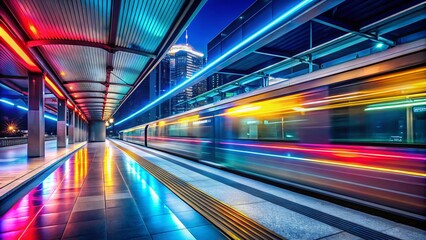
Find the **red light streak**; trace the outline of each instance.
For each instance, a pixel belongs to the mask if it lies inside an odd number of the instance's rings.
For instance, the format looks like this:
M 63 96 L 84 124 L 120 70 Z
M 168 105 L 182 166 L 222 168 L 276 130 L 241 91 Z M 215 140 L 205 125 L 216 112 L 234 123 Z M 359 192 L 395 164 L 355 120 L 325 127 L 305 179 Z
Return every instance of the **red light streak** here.
M 21 59 L 28 70 L 35 72 L 40 72 L 40 70 L 36 65 L 26 53 L 20 46 L 18 43 L 1 25 L 0 28 L 0 39 L 4 39 L 3 40 L 16 54 Z
M 370 157 L 379 157 L 394 158 L 397 160 L 407 158 L 407 155 L 395 155 L 376 153 L 368 152 L 346 151 L 348 150 L 333 149 L 329 150 L 323 149 L 303 148 L 299 147 L 285 146 L 260 145 L 252 144 L 232 143 L 226 142 L 220 142 L 220 144 L 242 146 L 272 149 L 292 150 L 308 152 L 314 152 L 331 153 L 337 156 L 353 157 L 358 155 Z M 412 159 L 423 161 L 426 161 L 425 157 L 410 156 L 411 160 Z
M 71 102 L 67 99 L 67 101 L 66 102 L 70 109 L 73 109 L 74 107 Z

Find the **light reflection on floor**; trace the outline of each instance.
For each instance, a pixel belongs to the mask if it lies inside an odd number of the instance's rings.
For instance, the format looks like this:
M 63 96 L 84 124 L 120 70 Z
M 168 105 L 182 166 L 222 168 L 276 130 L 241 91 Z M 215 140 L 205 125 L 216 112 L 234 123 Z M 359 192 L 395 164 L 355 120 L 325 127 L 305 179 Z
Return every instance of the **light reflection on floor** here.
M 39 184 L 15 204 L 10 210 L 0 217 L 0 239 L 47 239 L 80 237 L 98 239 L 110 238 L 115 239 L 141 238 L 146 239 L 194 239 L 207 233 L 220 239 L 224 237 L 210 223 L 160 183 L 129 157 L 119 150 L 107 143 L 92 143 L 78 152 Z

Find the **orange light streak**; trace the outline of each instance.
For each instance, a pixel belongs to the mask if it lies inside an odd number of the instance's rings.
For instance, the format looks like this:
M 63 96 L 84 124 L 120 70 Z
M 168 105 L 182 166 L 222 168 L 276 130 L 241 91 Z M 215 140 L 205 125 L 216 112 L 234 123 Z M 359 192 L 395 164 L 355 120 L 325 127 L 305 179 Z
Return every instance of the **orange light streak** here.
M 67 102 L 67 104 L 70 108 L 71 109 L 75 108 L 74 107 L 72 103 L 67 99 L 66 104 Z
M 8 34 L 5 29 L 1 26 L 0 27 L 0 39 L 3 39 L 10 48 L 14 50 L 14 51 L 24 62 L 27 68 L 32 71 L 40 72 L 40 70 L 32 60 L 12 37 L 12 36 Z
M 61 91 L 58 88 L 46 75 L 45 80 L 47 84 L 48 84 L 52 91 L 53 90 L 55 92 L 58 97 L 65 98 Z

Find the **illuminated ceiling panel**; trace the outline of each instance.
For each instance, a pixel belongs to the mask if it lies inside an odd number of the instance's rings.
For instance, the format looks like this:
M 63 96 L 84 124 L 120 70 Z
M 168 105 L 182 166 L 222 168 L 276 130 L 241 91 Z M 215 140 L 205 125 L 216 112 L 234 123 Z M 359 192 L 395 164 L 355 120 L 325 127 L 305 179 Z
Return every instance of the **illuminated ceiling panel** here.
M 11 25 L 10 29 L 18 29 L 15 34 L 22 40 L 35 58 L 43 62 L 43 71 L 47 72 L 55 84 L 64 83 L 66 93 L 79 105 L 90 102 L 101 102 L 103 108 L 109 116 L 127 95 L 131 93 L 135 87 L 140 84 L 168 49 L 177 39 L 205 2 L 204 0 L 166 0 L 162 1 L 140 0 L 123 0 L 51 1 L 47 4 L 43 1 L 21 0 L 6 0 L 0 3 L 1 7 L 5 6 L 8 15 L 5 24 Z M 98 120 L 103 118 L 102 110 L 86 105 L 84 112 L 93 119 Z M 3 75 L 7 74 L 20 75 L 22 69 L 16 64 L 7 68 L 13 72 L 4 72 Z M 0 49 L 2 64 L 8 62 L 3 60 L 5 53 Z
M 16 13 L 17 18 L 20 23 L 24 23 L 23 27 L 32 39 L 66 39 L 106 43 L 108 42 L 111 17 L 111 0 L 69 1 L 49 1 L 48 4 L 44 1 L 22 0 L 7 1 Z

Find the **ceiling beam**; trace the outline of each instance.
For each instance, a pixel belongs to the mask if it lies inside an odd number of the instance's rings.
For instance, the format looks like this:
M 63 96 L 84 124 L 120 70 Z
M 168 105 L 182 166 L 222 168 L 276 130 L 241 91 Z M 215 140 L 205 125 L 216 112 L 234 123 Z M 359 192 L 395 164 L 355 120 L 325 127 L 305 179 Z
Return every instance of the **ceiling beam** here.
M 282 58 L 286 59 L 291 58 L 294 54 L 285 51 L 272 49 L 263 47 L 255 51 L 254 52 L 254 53 L 268 56 Z
M 102 82 L 93 80 L 73 80 L 71 81 L 64 81 L 63 83 L 64 85 L 69 84 L 78 83 L 76 84 L 83 83 L 97 83 L 101 84 L 105 86 L 107 84 L 106 82 Z M 133 86 L 129 84 L 117 83 L 109 83 L 109 85 L 122 86 L 127 87 L 131 87 Z
M 12 81 L 11 81 L 7 79 L 0 79 L 2 85 L 3 85 L 12 90 L 16 92 L 27 96 L 28 94 L 28 92 L 22 89 Z
M 104 97 L 78 97 L 73 99 L 75 99 L 75 100 L 90 99 L 104 99 Z M 120 98 L 107 98 L 107 100 L 115 100 L 119 101 L 122 99 Z
M 0 75 L 0 79 L 7 79 L 22 80 L 28 80 L 28 76 L 21 76 L 5 75 Z
M 121 0 L 112 0 L 111 10 L 111 14 L 110 27 L 108 44 L 113 46 L 116 44 L 117 32 L 118 28 L 119 16 L 121 8 Z M 107 100 L 107 96 L 109 92 L 111 73 L 113 71 L 114 55 L 111 51 L 107 56 L 106 63 L 106 73 L 105 84 L 104 84 L 106 88 L 105 93 L 103 106 L 102 117 L 103 121 L 104 115 L 104 111 L 106 107 Z
M 229 75 L 245 76 L 247 75 L 246 73 L 237 71 L 221 71 L 217 72 L 218 74 Z
M 71 92 L 70 90 L 70 94 L 79 94 L 90 93 L 88 94 L 93 93 L 99 93 L 106 94 L 106 92 L 104 91 L 100 91 L 90 90 L 92 91 L 84 90 L 80 90 L 78 91 L 73 91 Z M 126 95 L 125 93 L 117 92 L 108 91 L 108 93 L 122 95 Z
M 154 58 L 157 56 L 156 55 L 148 52 L 136 49 L 130 48 L 121 47 L 108 44 L 92 42 L 76 40 L 58 39 L 50 39 L 48 40 L 31 40 L 26 42 L 26 46 L 30 48 L 49 45 L 66 45 L 81 46 L 99 48 L 111 53 L 120 52 L 118 51 L 125 52 L 135 54 L 143 56 L 150 58 Z
M 351 33 L 355 35 L 358 35 L 376 42 L 383 43 L 389 46 L 395 46 L 395 42 L 391 40 L 385 38 L 378 35 L 374 35 L 366 32 L 362 32 L 356 29 L 348 24 L 329 18 L 323 16 L 319 16 L 317 17 L 312 19 L 312 21 L 332 28 L 348 33 Z

